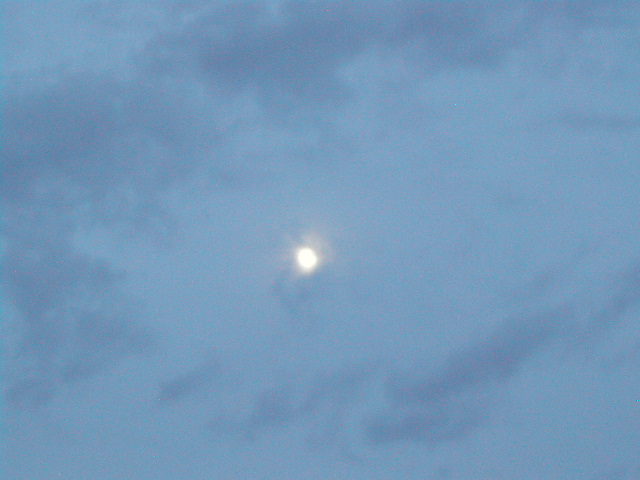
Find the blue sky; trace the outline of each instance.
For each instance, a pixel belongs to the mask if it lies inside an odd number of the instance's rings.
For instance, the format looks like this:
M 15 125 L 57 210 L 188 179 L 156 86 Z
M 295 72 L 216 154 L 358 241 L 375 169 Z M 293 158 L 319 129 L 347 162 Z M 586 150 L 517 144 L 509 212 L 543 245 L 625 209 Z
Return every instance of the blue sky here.
M 3 9 L 3 264 L 4 320 L 2 324 L 3 476 L 14 479 L 235 479 L 239 478 L 522 479 L 631 480 L 640 477 L 640 327 L 640 113 L 640 6 L 632 1 L 396 2 L 105 1 L 7 1 Z M 305 245 L 317 251 L 318 267 L 309 273 L 296 265 L 296 249 Z

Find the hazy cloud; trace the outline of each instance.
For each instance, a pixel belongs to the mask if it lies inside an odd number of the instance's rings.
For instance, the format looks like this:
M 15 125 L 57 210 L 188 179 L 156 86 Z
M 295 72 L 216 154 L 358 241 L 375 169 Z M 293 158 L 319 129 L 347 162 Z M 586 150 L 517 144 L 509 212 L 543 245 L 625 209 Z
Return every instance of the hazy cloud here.
M 571 309 L 563 307 L 521 319 L 508 321 L 495 330 L 494 334 L 482 342 L 458 353 L 451 357 L 440 371 L 428 376 L 424 381 L 394 382 L 389 386 L 393 398 L 401 403 L 427 404 L 444 400 L 476 385 L 505 381 L 516 373 L 520 365 L 547 343 L 567 330 L 572 315 Z
M 461 437 L 477 426 L 487 414 L 488 409 L 481 391 L 491 386 L 504 384 L 516 374 L 520 366 L 543 347 L 566 332 L 573 315 L 570 308 L 563 307 L 528 316 L 522 319 L 512 319 L 496 329 L 490 337 L 451 356 L 445 364 L 422 378 L 414 378 L 418 373 L 406 377 L 397 373 L 390 377 L 387 384 L 387 393 L 390 412 L 375 416 L 367 421 L 366 434 L 371 442 L 378 443 L 405 440 L 433 443 L 451 440 Z
M 37 360 L 39 375 L 49 375 L 47 383 L 55 384 L 58 379 L 70 379 L 99 371 L 111 362 L 124 356 L 146 350 L 152 334 L 146 332 L 140 307 L 133 307 L 118 291 L 126 273 L 115 270 L 104 260 L 91 257 L 76 250 L 75 236 L 79 229 L 97 225 L 170 238 L 175 225 L 163 209 L 160 198 L 172 185 L 191 176 L 199 167 L 198 155 L 209 148 L 216 134 L 198 112 L 192 95 L 180 86 L 155 83 L 138 78 L 134 81 L 120 80 L 106 74 L 62 73 L 56 81 L 35 85 L 26 85 L 16 79 L 5 100 L 5 132 L 3 186 L 6 217 L 4 232 L 6 244 L 6 290 L 9 300 L 17 309 L 18 332 L 22 335 L 18 357 L 32 357 Z M 16 391 L 34 391 L 20 387 Z
M 178 401 L 194 393 L 207 387 L 215 378 L 218 373 L 218 366 L 216 361 L 212 359 L 207 361 L 188 371 L 171 379 L 161 382 L 157 397 L 159 403 L 164 404 Z
M 286 386 L 280 386 L 268 389 L 260 393 L 257 397 L 245 426 L 247 438 L 252 439 L 259 433 L 274 427 L 288 424 L 299 418 L 299 412 L 291 388 Z
M 632 115 L 613 114 L 609 114 L 594 112 L 568 112 L 560 115 L 560 122 L 569 126 L 575 129 L 593 131 L 595 130 L 620 132 L 622 133 L 632 131 L 640 127 L 640 117 Z
M 476 67 L 495 67 L 518 42 L 521 33 L 498 28 L 492 17 L 497 12 L 484 6 L 458 2 L 425 4 L 421 2 L 404 2 L 392 5 L 382 2 L 350 2 L 323 1 L 319 2 L 283 2 L 272 8 L 263 3 L 251 2 L 224 4 L 184 26 L 182 32 L 163 34 L 151 43 L 143 60 L 149 72 L 181 77 L 196 75 L 225 92 L 235 92 L 255 88 L 261 100 L 273 108 L 282 110 L 286 101 L 302 102 L 307 106 L 341 103 L 350 98 L 350 88 L 341 76 L 340 69 L 360 56 L 369 54 L 406 56 L 416 68 L 433 73 L 446 66 Z M 503 15 L 510 15 L 509 9 L 504 7 Z

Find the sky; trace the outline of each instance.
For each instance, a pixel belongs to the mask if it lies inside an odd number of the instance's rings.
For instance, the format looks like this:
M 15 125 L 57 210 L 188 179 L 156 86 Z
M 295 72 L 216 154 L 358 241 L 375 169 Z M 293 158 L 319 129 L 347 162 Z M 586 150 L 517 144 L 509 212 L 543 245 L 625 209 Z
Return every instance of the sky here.
M 2 6 L 2 343 L 2 478 L 17 480 L 84 479 L 500 479 L 635 480 L 640 476 L 640 5 L 634 1 L 338 1 L 8 0 Z M 296 263 L 301 247 L 313 250 L 311 265 Z

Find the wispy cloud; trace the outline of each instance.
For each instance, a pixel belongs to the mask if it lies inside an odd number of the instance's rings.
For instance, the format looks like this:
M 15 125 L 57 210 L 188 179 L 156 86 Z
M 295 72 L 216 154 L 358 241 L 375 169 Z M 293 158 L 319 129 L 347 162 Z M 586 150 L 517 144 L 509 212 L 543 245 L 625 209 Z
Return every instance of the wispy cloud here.
M 390 412 L 375 416 L 367 421 L 366 434 L 371 443 L 381 443 L 403 440 L 419 441 L 433 444 L 462 437 L 481 423 L 489 409 L 483 403 L 484 391 L 498 385 L 503 385 L 516 375 L 523 364 L 543 348 L 566 332 L 574 316 L 570 307 L 560 307 L 521 318 L 510 319 L 495 329 L 493 334 L 468 348 L 455 353 L 440 367 L 426 374 L 416 372 L 407 376 L 396 374 L 388 378 L 387 391 Z
M 186 372 L 173 378 L 161 382 L 157 396 L 157 399 L 160 404 L 167 404 L 179 401 L 205 388 L 214 381 L 219 371 L 217 363 L 214 359 L 206 361 Z

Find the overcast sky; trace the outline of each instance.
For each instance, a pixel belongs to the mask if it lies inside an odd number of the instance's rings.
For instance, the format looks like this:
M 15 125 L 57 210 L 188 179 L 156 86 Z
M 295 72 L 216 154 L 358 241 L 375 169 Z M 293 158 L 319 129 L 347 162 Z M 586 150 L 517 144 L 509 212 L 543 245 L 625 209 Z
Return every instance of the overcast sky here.
M 3 478 L 15 480 L 356 479 L 498 479 L 637 480 L 640 472 L 640 5 L 632 0 L 470 2 L 386 1 L 174 1 L 170 0 L 38 1 L 3 1 L 2 241 L 4 309 L 2 314 Z M 305 269 L 295 262 L 298 247 L 313 248 L 318 264 Z

